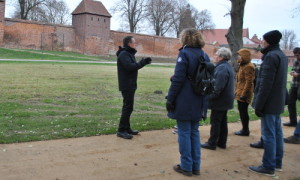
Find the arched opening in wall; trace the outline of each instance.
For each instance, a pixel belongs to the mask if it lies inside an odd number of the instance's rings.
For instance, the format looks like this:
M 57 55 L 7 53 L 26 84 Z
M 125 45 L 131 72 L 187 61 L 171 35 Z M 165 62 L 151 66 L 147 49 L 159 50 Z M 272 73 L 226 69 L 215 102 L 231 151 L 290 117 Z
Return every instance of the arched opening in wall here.
M 98 23 L 100 20 L 100 18 L 98 18 Z
M 104 24 L 106 21 L 106 19 L 104 19 Z
M 93 21 L 93 17 L 91 17 L 91 21 Z

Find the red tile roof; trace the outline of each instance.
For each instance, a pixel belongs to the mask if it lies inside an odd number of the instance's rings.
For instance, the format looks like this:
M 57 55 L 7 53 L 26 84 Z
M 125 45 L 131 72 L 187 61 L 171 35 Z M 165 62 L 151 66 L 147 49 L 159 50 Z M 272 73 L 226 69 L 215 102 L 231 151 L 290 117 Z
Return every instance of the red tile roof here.
M 257 36 L 255 33 L 251 39 L 254 43 L 258 44 L 262 44 L 262 40 L 260 38 L 259 40 Z
M 228 44 L 227 39 L 225 36 L 227 34 L 228 30 L 229 29 L 214 29 L 212 30 L 206 30 L 202 31 L 202 33 L 206 43 L 212 44 L 217 42 L 221 45 L 226 44 Z M 249 38 L 249 29 L 247 28 L 248 29 L 243 29 L 243 37 L 245 37 Z
M 102 3 L 103 2 L 91 0 L 83 0 L 72 13 L 72 15 L 81 14 L 93 14 L 102 16 L 111 17 L 110 13 L 107 10 Z

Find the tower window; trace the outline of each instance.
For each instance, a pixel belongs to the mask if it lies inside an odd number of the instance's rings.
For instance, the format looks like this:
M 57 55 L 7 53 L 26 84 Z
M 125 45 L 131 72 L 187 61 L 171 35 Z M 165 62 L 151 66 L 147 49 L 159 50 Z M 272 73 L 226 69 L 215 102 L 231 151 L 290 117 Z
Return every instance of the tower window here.
M 93 17 L 91 17 L 91 21 L 93 21 Z
M 106 22 L 106 19 L 104 19 L 104 22 Z

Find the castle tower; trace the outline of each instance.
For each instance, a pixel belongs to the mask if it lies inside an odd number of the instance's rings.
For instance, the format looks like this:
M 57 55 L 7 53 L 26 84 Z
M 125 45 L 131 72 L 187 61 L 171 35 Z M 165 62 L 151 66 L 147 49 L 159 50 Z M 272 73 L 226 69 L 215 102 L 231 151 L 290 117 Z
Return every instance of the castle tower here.
M 5 0 L 0 0 L 0 47 L 3 43 L 4 32 L 4 28 L 5 12 Z
M 72 13 L 72 25 L 74 26 L 76 37 L 76 44 L 80 50 L 84 53 L 103 54 L 108 54 L 108 44 L 110 37 L 110 20 L 111 16 L 107 10 L 104 6 L 100 1 L 88 0 L 83 0 L 78 6 Z M 85 51 L 88 49 L 89 52 Z

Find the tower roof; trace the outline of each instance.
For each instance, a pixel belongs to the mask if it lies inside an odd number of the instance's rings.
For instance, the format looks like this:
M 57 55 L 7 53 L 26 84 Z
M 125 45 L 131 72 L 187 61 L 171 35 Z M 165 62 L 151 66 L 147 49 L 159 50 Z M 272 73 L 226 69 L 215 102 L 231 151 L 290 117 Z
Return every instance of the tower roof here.
M 82 0 L 80 4 L 77 7 L 72 13 L 72 15 L 83 14 L 93 14 L 102 16 L 111 17 L 110 13 L 107 10 L 102 3 L 103 2 L 91 0 Z

